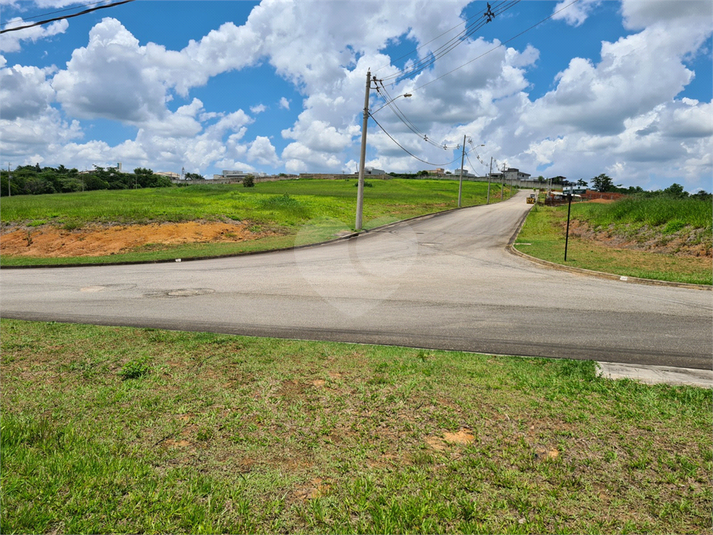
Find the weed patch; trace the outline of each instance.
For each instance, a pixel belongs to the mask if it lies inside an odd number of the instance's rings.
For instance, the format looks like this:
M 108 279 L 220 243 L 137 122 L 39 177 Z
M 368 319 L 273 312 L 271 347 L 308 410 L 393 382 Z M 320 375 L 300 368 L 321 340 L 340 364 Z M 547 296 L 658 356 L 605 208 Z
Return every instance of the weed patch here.
M 119 374 L 123 380 L 138 379 L 150 373 L 151 369 L 150 360 L 148 356 L 143 356 L 131 360 L 123 365 Z

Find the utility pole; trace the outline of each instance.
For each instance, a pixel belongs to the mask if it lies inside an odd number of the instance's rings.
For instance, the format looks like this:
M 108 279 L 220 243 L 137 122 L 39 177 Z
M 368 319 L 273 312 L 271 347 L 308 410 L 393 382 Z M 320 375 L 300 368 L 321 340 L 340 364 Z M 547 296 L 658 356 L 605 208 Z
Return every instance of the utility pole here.
M 503 168 L 501 171 L 501 198 L 501 202 L 503 201 L 504 185 L 504 165 Z
M 11 174 L 10 168 L 11 170 L 11 165 L 12 164 L 8 163 L 8 196 L 11 197 L 11 185 L 10 183 L 12 178 L 10 172 Z
M 460 172 L 459 186 L 458 197 L 458 208 L 461 208 L 462 189 L 463 171 L 465 153 L 466 135 L 464 135 L 463 144 L 462 156 Z
M 367 131 L 369 111 L 369 100 L 371 84 L 371 75 L 369 69 L 366 76 L 366 84 L 364 104 L 361 145 L 360 164 L 358 182 L 357 206 L 356 215 L 355 230 L 360 231 L 362 227 L 363 199 L 364 191 L 364 183 L 365 165 L 366 151 Z
M 492 169 L 493 157 L 491 156 L 489 172 L 488 177 L 488 182 L 487 197 L 486 204 L 489 204 L 490 194 L 490 185 L 491 181 Z

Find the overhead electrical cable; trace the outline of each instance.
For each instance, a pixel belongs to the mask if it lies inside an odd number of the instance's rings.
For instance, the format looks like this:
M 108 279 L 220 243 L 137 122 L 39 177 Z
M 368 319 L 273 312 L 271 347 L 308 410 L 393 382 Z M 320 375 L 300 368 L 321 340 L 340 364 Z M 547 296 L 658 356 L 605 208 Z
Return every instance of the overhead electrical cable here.
M 408 119 L 395 102 L 396 99 L 391 97 L 382 82 L 381 86 L 382 86 L 381 90 L 377 87 L 377 91 L 380 95 L 382 90 L 386 96 L 387 100 L 386 106 L 390 107 L 399 120 L 411 131 L 428 143 L 440 149 L 447 150 L 450 148 L 446 145 L 437 143 L 428 137 L 428 135 L 418 129 L 414 123 Z
M 475 166 L 472 162 L 469 157 L 469 153 L 467 151 L 466 154 L 466 158 L 473 171 L 475 171 Z M 488 166 L 482 162 L 476 152 L 476 157 L 481 164 L 488 168 Z
M 455 162 L 458 158 L 446 163 L 435 163 L 429 162 L 420 158 L 401 145 L 373 116 L 374 115 L 369 114 L 370 116 L 383 132 L 400 148 L 405 152 L 415 159 L 419 161 L 428 165 L 437 166 L 446 166 L 451 164 Z
M 421 72 L 429 67 L 463 43 L 471 36 L 490 22 L 497 16 L 518 4 L 522 0 L 510 0 L 500 4 L 493 8 L 489 5 L 489 9 L 483 14 L 484 19 L 480 19 L 466 27 L 463 31 L 433 51 L 426 57 L 415 63 L 405 70 L 384 78 L 385 81 L 401 79 L 413 76 Z
M 104 2 L 92 2 L 94 3 L 76 5 L 62 9 L 57 10 L 21 18 L 25 21 L 27 21 L 39 18 L 45 17 L 59 13 L 65 13 L 63 12 L 73 11 L 80 8 L 87 8 L 99 5 Z
M 472 23 L 457 35 L 433 51 L 426 57 L 417 62 L 404 72 L 398 73 L 386 78 L 388 80 L 411 75 L 420 72 L 464 42 L 466 38 L 470 36 L 489 22 L 493 20 L 496 15 L 501 13 L 518 3 L 521 0 L 511 0 L 505 5 L 496 6 L 496 11 L 493 13 L 491 6 L 482 16 L 489 15 L 486 19 L 478 18 L 477 22 Z
M 462 22 L 459 23 L 437 36 L 414 49 L 382 66 L 373 71 L 376 72 L 396 62 L 398 62 L 416 53 L 423 48 L 432 43 L 436 41 L 442 37 L 448 34 L 461 27 Z M 483 15 L 481 13 L 477 13 L 472 15 L 465 20 L 466 23 L 472 19 L 477 17 L 480 21 Z M 495 2 L 496 4 L 500 2 Z
M 423 88 L 457 71 L 475 61 L 506 45 L 515 39 L 519 37 L 555 16 L 557 14 L 572 6 L 574 4 L 581 0 L 574 0 L 562 8 L 552 13 L 552 14 L 526 29 L 512 37 L 471 60 L 448 72 L 424 84 L 413 89 L 412 92 Z
M 22 30 L 42 25 L 83 15 L 96 11 L 117 6 L 135 1 L 136 0 L 123 0 L 110 4 L 102 5 L 90 8 L 76 13 L 39 21 L 31 24 L 17 27 L 7 28 L 0 30 L 0 34 Z

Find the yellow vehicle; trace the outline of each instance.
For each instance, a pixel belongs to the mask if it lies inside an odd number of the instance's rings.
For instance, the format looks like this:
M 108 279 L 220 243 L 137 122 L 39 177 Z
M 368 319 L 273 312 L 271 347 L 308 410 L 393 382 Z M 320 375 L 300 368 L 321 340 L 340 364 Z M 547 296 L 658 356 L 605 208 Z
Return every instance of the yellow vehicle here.
M 526 200 L 527 204 L 536 204 L 537 200 L 537 194 L 535 193 L 533 193 L 529 195 Z

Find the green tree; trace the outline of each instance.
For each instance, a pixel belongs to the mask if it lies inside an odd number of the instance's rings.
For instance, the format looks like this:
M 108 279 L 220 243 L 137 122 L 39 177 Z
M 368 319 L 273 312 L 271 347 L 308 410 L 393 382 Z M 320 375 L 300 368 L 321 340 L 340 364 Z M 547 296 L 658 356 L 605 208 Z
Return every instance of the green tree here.
M 683 186 L 677 183 L 673 183 L 672 185 L 667 188 L 663 190 L 663 193 L 672 197 L 680 198 L 684 198 L 688 196 L 688 193 L 685 191 Z
M 57 192 L 53 186 L 52 183 L 47 181 L 40 177 L 36 176 L 30 178 L 25 181 L 25 185 L 24 187 L 25 193 L 36 195 L 36 194 L 40 194 L 55 193 Z
M 105 190 L 110 188 L 109 183 L 94 175 L 90 174 L 83 177 L 84 184 L 84 188 L 89 191 L 90 190 Z
M 605 174 L 600 174 L 592 179 L 593 189 L 599 192 L 607 192 L 612 191 L 615 187 L 611 178 Z

